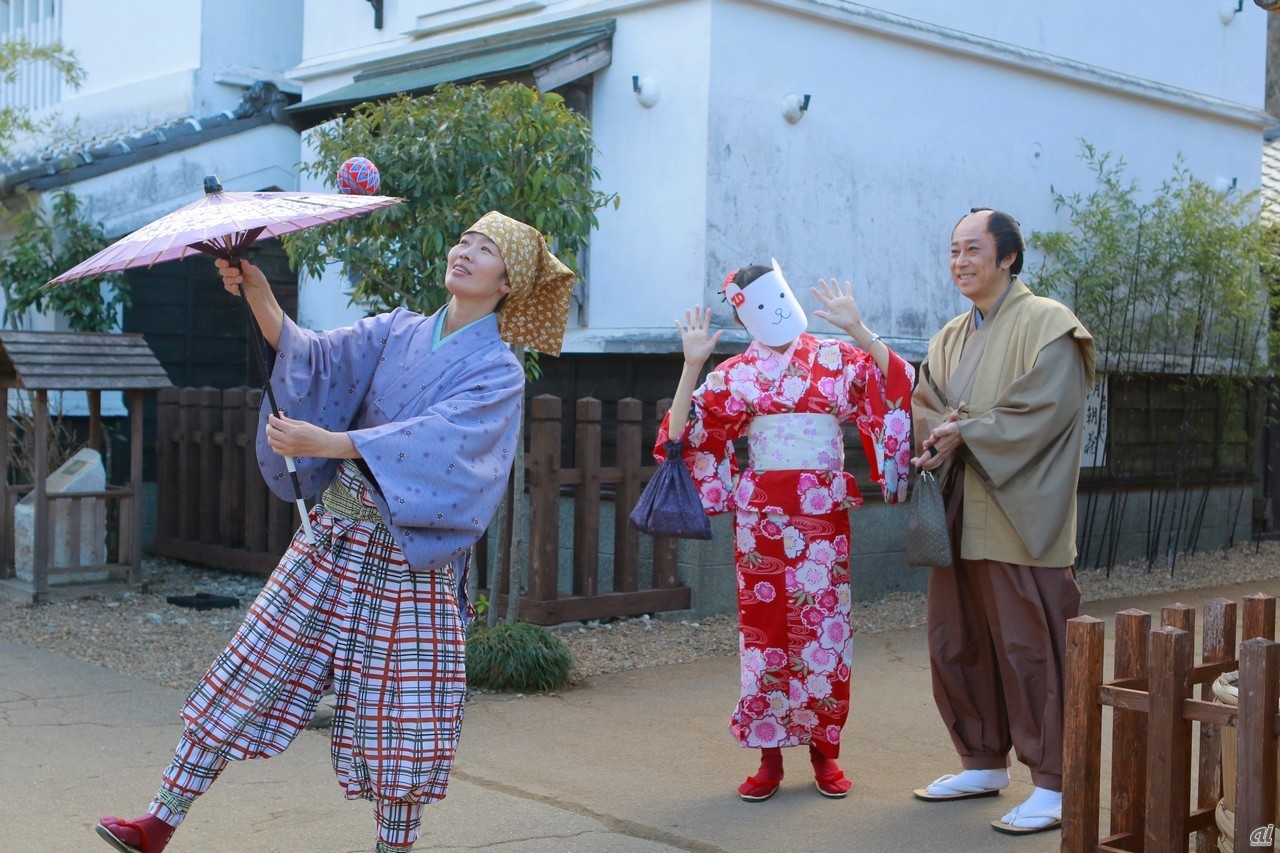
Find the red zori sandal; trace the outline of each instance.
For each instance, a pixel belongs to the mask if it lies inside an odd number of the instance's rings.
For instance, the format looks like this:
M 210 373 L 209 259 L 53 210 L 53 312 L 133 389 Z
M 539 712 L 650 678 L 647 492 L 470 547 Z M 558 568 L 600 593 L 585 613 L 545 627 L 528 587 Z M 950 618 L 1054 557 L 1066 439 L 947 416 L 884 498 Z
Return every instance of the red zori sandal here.
M 162 853 L 174 831 L 174 827 L 151 815 L 147 815 L 131 821 L 123 820 L 113 816 L 103 817 L 95 828 L 96 833 L 121 853 Z
M 762 779 L 755 776 L 750 776 L 737 788 L 741 799 L 748 801 L 761 801 L 769 799 L 776 793 L 780 785 L 781 779 Z
M 815 782 L 818 792 L 826 798 L 838 799 L 846 797 L 852 785 L 851 781 L 847 779 L 842 771 L 838 769 L 831 773 L 815 773 Z

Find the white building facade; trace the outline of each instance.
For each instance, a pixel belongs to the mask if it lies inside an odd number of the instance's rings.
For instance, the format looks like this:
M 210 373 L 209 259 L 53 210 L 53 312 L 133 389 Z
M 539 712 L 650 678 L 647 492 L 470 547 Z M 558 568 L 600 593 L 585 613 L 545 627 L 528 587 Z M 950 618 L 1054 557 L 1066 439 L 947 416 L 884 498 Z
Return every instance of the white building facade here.
M 719 323 L 731 324 L 716 291 L 727 270 L 776 257 L 795 286 L 830 276 L 852 279 L 869 325 L 916 358 L 930 334 L 962 308 L 945 268 L 950 226 L 974 204 L 1013 212 L 1027 232 L 1062 228 L 1050 190 L 1091 190 L 1093 180 L 1080 160 L 1080 139 L 1125 158 L 1130 176 L 1154 190 L 1179 157 L 1199 177 L 1246 191 L 1259 186 L 1264 71 L 1266 14 L 1252 6 L 1235 13 L 1212 3 L 1171 5 L 1158 0 L 955 3 L 950 0 L 888 0 L 866 5 L 836 0 L 388 0 L 379 4 L 382 29 L 374 29 L 375 8 L 348 0 L 307 0 L 302 61 L 290 74 L 302 84 L 303 110 L 329 92 L 362 80 L 368 90 L 406 68 L 499 56 L 505 46 L 608 26 L 608 63 L 591 74 L 589 110 L 598 149 L 599 189 L 621 196 L 620 208 L 603 210 L 590 248 L 588 294 L 566 341 L 566 352 L 669 352 L 674 344 L 671 321 L 679 309 L 696 302 L 715 305 Z M 302 296 L 303 315 L 340 319 L 319 303 L 346 303 L 319 288 Z
M 946 272 L 950 228 L 972 205 L 1002 208 L 1017 217 L 1027 233 L 1065 228 L 1052 191 L 1089 193 L 1094 179 L 1080 158 L 1081 139 L 1126 161 L 1128 176 L 1153 191 L 1181 159 L 1189 172 L 1218 186 L 1249 192 L 1260 186 L 1264 96 L 1266 13 L 1248 4 L 1089 0 L 1058 4 L 1042 0 L 882 0 L 862 4 L 839 0 L 163 0 L 136 0 L 127 9 L 97 0 L 0 0 L 0 37 L 61 42 L 76 52 L 88 75 L 84 89 L 72 93 L 45 76 L 0 89 L 0 101 L 78 119 L 79 126 L 38 155 L 0 164 L 0 201 L 70 186 L 114 237 L 199 197 L 203 175 L 217 173 L 228 190 L 321 188 L 298 174 L 309 155 L 304 131 L 361 101 L 450 82 L 517 80 L 560 92 L 592 122 L 600 191 L 618 194 L 621 204 L 599 210 L 561 359 L 544 362 L 545 371 L 574 371 L 566 397 L 627 375 L 625 392 L 651 401 L 674 389 L 680 355 L 672 318 L 694 303 L 713 306 L 726 354 L 745 344 L 718 292 L 725 273 L 743 264 L 777 259 L 808 309 L 815 307 L 807 286 L 823 276 L 851 280 L 868 325 L 907 358 L 918 362 L 932 333 L 966 306 Z M 873 499 L 854 515 L 860 596 L 921 584 L 924 575 L 901 565 L 901 521 Z M 681 546 L 682 573 L 700 611 L 733 608 L 726 524 L 713 542 Z M 298 287 L 297 319 L 313 329 L 342 325 L 365 313 L 349 303 L 349 285 L 335 273 Z M 1248 529 L 1248 502 L 1209 512 L 1225 531 Z M 814 319 L 812 332 L 834 332 Z
M 84 86 L 75 90 L 59 82 L 52 69 L 36 66 L 23 69 L 16 83 L 0 86 L 0 104 L 30 109 L 35 118 L 55 117 L 61 130 L 44 139 L 21 140 L 13 147 L 19 156 L 0 170 L 0 191 L 72 189 L 85 205 L 87 217 L 102 222 L 108 236 L 120 236 L 199 197 L 204 174 L 217 173 L 228 190 L 296 189 L 299 135 L 285 120 L 234 121 L 254 83 L 267 82 L 286 95 L 297 90 L 281 73 L 301 60 L 302 0 L 217 0 L 138 0 L 124 6 L 92 0 L 3 0 L 0 4 L 0 38 L 43 44 L 59 43 L 72 52 L 85 73 Z
M 1089 194 L 1095 181 L 1081 156 L 1083 141 L 1126 161 L 1126 175 L 1153 193 L 1178 163 L 1215 186 L 1248 192 L 1259 188 L 1263 129 L 1275 122 L 1264 111 L 1266 13 L 1247 4 L 1088 0 L 1071 3 L 1019 0 L 961 3 L 947 0 L 529 0 L 307 0 L 302 62 L 289 74 L 302 84 L 302 102 L 291 111 L 312 125 L 354 98 L 421 90 L 445 80 L 564 80 L 566 67 L 582 71 L 575 89 L 593 126 L 600 191 L 619 195 L 620 207 L 600 209 L 561 362 L 563 397 L 595 395 L 616 376 L 631 377 L 616 395 L 652 400 L 672 393 L 679 370 L 679 342 L 671 320 L 692 304 L 712 305 L 726 354 L 746 344 L 718 293 L 725 273 L 744 264 L 777 259 L 808 310 L 816 306 L 806 287 L 822 276 L 851 280 L 868 325 L 907 358 L 918 362 L 932 333 L 966 307 L 946 271 L 951 227 L 973 205 L 1007 209 L 1030 234 L 1068 227 L 1052 192 Z M 854 514 L 853 569 L 860 597 L 924 585 L 925 572 L 903 566 L 901 516 L 874 499 Z M 728 522 L 721 517 L 714 542 L 681 544 L 681 571 L 698 610 L 732 610 L 734 598 Z M 1212 492 L 1202 543 L 1248 536 L 1251 486 L 1238 482 Z M 300 290 L 302 321 L 324 327 L 356 316 L 337 277 Z M 1158 489 L 1131 502 L 1117 552 L 1122 560 L 1140 554 L 1148 541 L 1144 500 L 1155 501 Z M 548 45 L 546 55 L 529 55 L 529 43 Z M 1031 254 L 1026 270 L 1033 280 L 1038 258 Z M 811 332 L 835 332 L 815 319 Z M 571 545 L 561 550 L 563 575 Z

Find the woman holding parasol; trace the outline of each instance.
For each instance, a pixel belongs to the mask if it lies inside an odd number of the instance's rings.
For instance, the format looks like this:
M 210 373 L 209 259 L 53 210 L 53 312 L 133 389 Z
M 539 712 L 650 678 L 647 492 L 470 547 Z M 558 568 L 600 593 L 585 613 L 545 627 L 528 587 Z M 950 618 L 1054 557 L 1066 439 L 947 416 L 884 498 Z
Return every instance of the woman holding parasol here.
M 379 853 L 410 850 L 418 836 L 424 805 L 444 798 L 460 730 L 465 689 L 465 574 L 473 542 L 484 532 L 504 492 L 515 452 L 524 384 L 523 369 L 503 339 L 558 356 L 574 275 L 552 254 L 537 229 L 492 211 L 466 230 L 448 255 L 448 304 L 429 318 L 400 308 L 321 335 L 301 329 L 282 313 L 262 273 L 248 262 L 216 261 L 228 291 L 243 295 L 277 356 L 270 381 L 283 413 L 264 408 L 258 451 L 260 470 L 277 496 L 293 498 L 284 457 L 293 458 L 304 495 L 323 494 L 309 515 L 318 541 L 311 547 L 301 528 L 234 637 L 192 692 L 181 712 L 185 731 L 146 816 L 131 821 L 105 816 L 96 831 L 120 851 L 161 852 L 195 798 L 207 789 L 229 761 L 278 755 L 311 720 L 320 697 L 331 687 L 336 695 L 332 740 L 333 765 L 345 797 L 374 801 Z

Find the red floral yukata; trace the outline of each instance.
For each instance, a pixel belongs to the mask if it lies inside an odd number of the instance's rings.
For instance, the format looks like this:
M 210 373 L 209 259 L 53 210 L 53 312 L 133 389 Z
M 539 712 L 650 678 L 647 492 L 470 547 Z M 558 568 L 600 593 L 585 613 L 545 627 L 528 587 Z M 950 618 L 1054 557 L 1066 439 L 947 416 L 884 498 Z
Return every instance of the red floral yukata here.
M 756 341 L 741 355 L 725 360 L 693 395 L 683 455 L 708 514 L 735 512 L 735 559 L 739 595 L 741 696 L 728 728 L 745 748 L 811 745 L 828 758 L 838 757 L 841 730 L 848 713 L 852 642 L 849 563 L 850 529 L 848 510 L 863 502 L 853 476 L 843 470 L 843 441 L 838 424 L 856 423 L 876 483 L 889 504 L 904 498 L 910 457 L 910 399 L 915 370 L 891 351 L 887 378 L 869 354 L 841 340 L 820 340 L 803 333 L 782 355 Z M 750 467 L 739 473 L 733 440 L 746 437 L 750 444 Z M 654 454 L 661 461 L 669 427 L 664 419 Z M 791 467 L 799 458 L 806 467 Z

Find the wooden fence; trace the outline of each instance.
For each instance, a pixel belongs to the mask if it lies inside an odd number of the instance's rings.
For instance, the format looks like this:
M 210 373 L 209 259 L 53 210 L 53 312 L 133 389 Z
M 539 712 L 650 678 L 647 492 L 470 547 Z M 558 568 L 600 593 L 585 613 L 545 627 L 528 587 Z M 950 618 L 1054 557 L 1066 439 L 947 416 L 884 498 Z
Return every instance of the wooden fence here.
M 1188 850 L 1188 834 L 1195 833 L 1197 853 L 1216 853 L 1219 849 L 1215 811 L 1221 796 L 1222 726 L 1236 727 L 1234 850 L 1243 853 L 1251 848 L 1249 835 L 1276 822 L 1277 736 L 1280 731 L 1280 645 L 1275 642 L 1276 599 L 1257 594 L 1244 600 L 1241 646 L 1236 651 L 1236 602 L 1218 598 L 1205 604 L 1201 664 L 1193 665 L 1195 610 L 1180 604 L 1162 609 L 1162 628 L 1151 630 L 1151 615 L 1139 610 L 1125 610 L 1115 616 L 1114 679 L 1103 680 L 1104 623 L 1090 617 L 1073 618 L 1068 625 L 1065 700 L 1063 852 L 1092 851 L 1142 851 L 1164 853 Z M 1113 707 L 1109 834 L 1099 838 L 1102 707 Z M 1239 670 L 1239 707 L 1213 702 L 1212 683 L 1222 674 Z M 1199 759 L 1192 773 L 1193 740 Z
M 618 401 L 615 421 L 604 421 L 602 401 L 587 397 L 576 401 L 573 443 L 574 467 L 565 467 L 562 458 L 562 400 L 545 394 L 531 400 L 526 461 L 529 512 L 527 585 L 521 597 L 519 618 L 542 625 L 689 608 L 691 591 L 678 581 L 675 539 L 653 539 L 650 559 L 642 560 L 639 534 L 626 524 L 626 518 L 655 468 L 648 451 L 654 437 L 643 435 L 642 402 L 631 398 Z M 258 472 L 254 443 L 262 394 L 260 389 L 182 388 L 161 391 L 157 420 L 158 506 L 155 553 L 201 564 L 264 574 L 271 571 L 297 526 L 293 505 L 273 497 Z M 499 608 L 506 590 L 489 590 L 489 578 L 499 577 L 482 546 L 476 560 L 484 591 Z M 612 576 L 602 577 L 608 551 L 602 554 L 603 508 L 612 496 Z M 571 502 L 572 533 L 561 542 L 561 502 Z M 611 465 L 602 457 L 610 444 L 613 448 Z M 572 567 L 561 573 L 561 552 Z M 660 401 L 656 411 L 661 414 L 670 402 Z
M 273 497 L 259 473 L 254 442 L 262 389 L 169 388 L 159 391 L 157 418 L 157 532 L 152 550 L 158 554 L 210 566 L 268 575 L 286 548 L 298 523 L 293 505 Z

